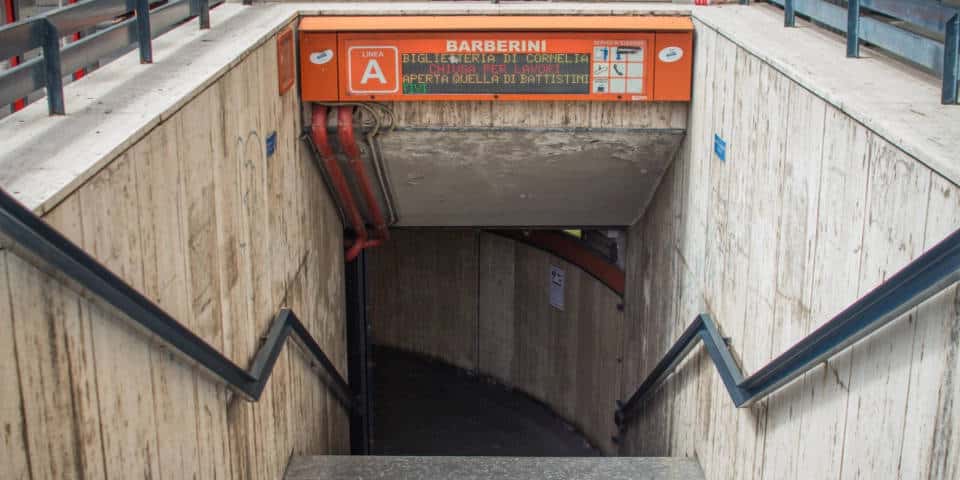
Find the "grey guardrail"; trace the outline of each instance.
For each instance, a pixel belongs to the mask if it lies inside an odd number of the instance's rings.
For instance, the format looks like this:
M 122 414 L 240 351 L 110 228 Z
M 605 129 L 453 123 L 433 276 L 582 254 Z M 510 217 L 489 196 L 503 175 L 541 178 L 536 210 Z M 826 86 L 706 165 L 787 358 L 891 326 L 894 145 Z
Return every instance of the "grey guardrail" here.
M 657 390 L 699 341 L 703 343 L 735 406 L 745 407 L 761 399 L 815 367 L 823 361 L 873 332 L 960 280 L 960 229 L 935 246 L 753 374 L 745 377 L 717 323 L 706 313 L 698 315 L 627 401 L 618 404 L 614 419 L 622 434 L 632 419 L 638 415 L 641 407 Z
M 940 76 L 943 81 L 942 104 L 957 104 L 958 60 L 960 53 L 960 10 L 936 0 L 848 0 L 846 8 L 821 0 L 769 0 L 775 4 L 784 7 L 784 26 L 794 27 L 796 14 L 802 14 L 817 22 L 846 33 L 847 39 L 847 56 L 853 58 L 859 57 L 860 40 L 868 42 L 892 54 L 928 69 Z M 922 35 L 892 23 L 861 15 L 863 9 L 883 14 L 911 25 L 919 30 L 926 30 L 930 34 Z M 942 34 L 943 41 L 933 38 Z
M 141 62 L 152 63 L 152 39 L 194 17 L 199 17 L 201 29 L 209 28 L 209 8 L 224 1 L 194 0 L 173 1 L 150 10 L 148 0 L 86 0 L 0 27 L 0 58 L 11 58 L 36 48 L 43 48 L 43 56 L 31 59 L 0 74 L 0 105 L 9 104 L 39 89 L 47 88 L 48 109 L 51 114 L 65 114 L 62 86 L 63 72 L 69 72 L 89 65 L 109 55 L 120 52 L 133 45 L 139 45 Z M 131 18 L 124 19 L 98 32 L 61 47 L 60 39 L 73 33 L 94 27 L 103 22 L 117 19 L 135 12 Z
M 267 331 L 249 369 L 244 369 L 230 360 L 49 225 L 18 202 L 6 192 L 0 189 L 0 241 L 7 247 L 68 282 L 90 293 L 94 299 L 116 310 L 143 330 L 169 345 L 184 358 L 196 363 L 248 401 L 254 402 L 259 399 L 270 377 L 277 359 L 287 340 L 291 336 L 300 343 L 325 373 L 322 379 L 338 400 L 349 410 L 353 410 L 355 402 L 350 387 L 304 325 L 290 309 L 281 309 Z

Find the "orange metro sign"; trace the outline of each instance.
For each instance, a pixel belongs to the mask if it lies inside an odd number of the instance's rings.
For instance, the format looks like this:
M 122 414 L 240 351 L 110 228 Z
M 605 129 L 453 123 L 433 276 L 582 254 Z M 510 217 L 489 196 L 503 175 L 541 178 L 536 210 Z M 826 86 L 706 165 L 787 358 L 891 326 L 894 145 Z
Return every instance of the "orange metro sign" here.
M 553 100 L 632 101 L 689 101 L 691 91 L 693 55 L 693 26 L 689 17 L 647 16 L 576 17 L 524 16 L 441 16 L 355 17 L 317 16 L 300 20 L 300 53 L 301 98 L 306 102 L 359 101 L 534 101 Z

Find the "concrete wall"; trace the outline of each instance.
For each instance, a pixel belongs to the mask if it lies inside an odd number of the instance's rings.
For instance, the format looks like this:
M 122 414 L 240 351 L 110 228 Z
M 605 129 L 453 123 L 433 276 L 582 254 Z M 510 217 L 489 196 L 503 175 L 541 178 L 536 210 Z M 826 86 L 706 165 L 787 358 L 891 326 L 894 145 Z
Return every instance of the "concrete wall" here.
M 689 135 L 677 159 L 663 181 L 646 215 L 631 229 L 629 239 L 624 392 L 631 392 L 698 312 L 709 311 L 720 324 L 747 373 L 757 369 L 960 226 L 960 188 L 823 99 L 698 20 L 694 101 L 691 107 Z M 670 379 L 631 430 L 622 452 L 631 455 L 697 456 L 709 478 L 958 478 L 960 469 L 960 414 L 954 406 L 960 392 L 957 337 L 960 326 L 960 290 L 955 286 L 751 408 L 735 410 L 708 357 L 700 350 Z M 723 163 L 711 152 L 714 133 L 728 141 L 727 159 Z
M 630 230 L 624 320 L 611 308 L 576 327 L 550 309 L 544 297 L 546 266 L 557 259 L 496 236 L 430 233 L 438 238 L 401 251 L 371 252 L 371 289 L 397 288 L 392 275 L 376 280 L 379 261 L 435 248 L 441 236 L 478 255 L 478 313 L 468 315 L 457 335 L 477 332 L 476 353 L 465 354 L 460 362 L 528 391 L 580 426 L 596 441 L 607 436 L 610 401 L 594 397 L 593 405 L 580 412 L 567 407 L 574 395 L 629 396 L 698 312 L 711 312 L 747 373 L 755 371 L 960 226 L 960 189 L 952 172 L 937 168 L 937 152 L 950 144 L 942 129 L 919 131 L 913 125 L 952 125 L 950 113 L 929 104 L 938 100 L 927 79 L 876 59 L 853 64 L 831 63 L 874 74 L 851 77 L 848 82 L 880 81 L 923 91 L 908 102 L 892 102 L 888 90 L 873 93 L 869 101 L 829 74 L 812 57 L 842 58 L 842 42 L 821 32 L 798 29 L 781 33 L 777 16 L 750 10 L 698 10 L 695 91 L 688 119 L 688 137 L 645 214 Z M 735 409 L 708 358 L 700 348 L 676 371 L 631 427 L 618 453 L 697 457 L 709 478 L 955 478 L 960 475 L 960 412 L 953 406 L 960 393 L 960 291 L 956 285 L 749 409 Z M 405 315 L 407 329 L 393 328 L 395 334 L 378 340 L 450 360 L 435 342 L 411 343 L 441 320 L 429 314 Z M 576 363 L 567 364 L 574 338 L 590 338 L 623 365 L 613 365 L 605 356 L 576 358 Z M 749 51 L 731 36 L 764 37 L 764 28 L 775 28 L 778 48 L 793 52 L 780 55 L 770 44 L 749 44 Z M 372 296 L 376 325 L 390 322 L 391 309 L 423 312 L 426 306 L 402 302 L 379 312 Z M 591 373 L 573 373 L 566 365 L 620 373 L 587 386 Z M 727 140 L 726 161 L 714 155 L 714 133 Z M 461 286 L 447 285 L 448 292 L 435 292 L 437 303 Z M 605 337 L 622 338 L 622 344 L 603 343 Z M 456 340 L 469 353 L 470 339 Z M 612 305 L 618 300 L 593 301 L 594 305 Z
M 346 374 L 341 225 L 317 170 L 297 137 L 301 127 L 296 89 L 278 96 L 275 39 L 271 36 L 210 85 L 115 156 L 44 215 L 46 220 L 240 366 L 248 366 L 273 316 L 283 305 L 293 308 L 337 366 Z M 245 403 L 130 328 L 128 324 L 87 301 L 8 251 L 0 252 L 0 422 L 0 454 L 3 478 L 280 478 L 291 454 L 348 452 L 347 416 L 313 371 L 305 354 L 287 344 L 259 403 Z M 266 159 L 263 141 L 273 131 L 278 132 L 276 154 Z
M 957 163 L 914 160 L 920 151 L 950 152 L 956 119 L 931 107 L 937 88 L 919 102 L 881 102 L 890 91 L 905 99 L 930 85 L 892 67 L 876 69 L 826 59 L 842 58 L 842 42 L 807 44 L 804 29 L 781 30 L 780 22 L 754 23 L 746 8 L 696 8 L 698 31 L 695 90 L 685 146 L 662 182 L 646 215 L 631 230 L 625 315 L 615 309 L 620 299 L 571 266 L 524 245 L 475 232 L 397 232 L 394 242 L 371 252 L 371 311 L 378 340 L 479 370 L 538 397 L 573 422 L 610 453 L 612 400 L 629 394 L 697 312 L 708 311 L 721 323 L 746 371 L 755 370 L 960 225 L 960 193 L 954 182 L 925 166 Z M 3 184 L 94 255 L 240 364 L 248 362 L 271 316 L 282 305 L 292 306 L 343 369 L 341 229 L 320 181 L 294 137 L 299 127 L 296 93 L 277 97 L 273 41 L 260 45 L 196 98 L 148 121 L 139 104 L 120 104 L 119 97 L 177 97 L 158 86 L 167 71 L 180 71 L 177 84 L 193 84 L 211 58 L 187 56 L 215 43 L 232 53 L 265 25 L 293 15 L 294 7 L 273 5 L 237 12 L 228 27 L 197 34 L 180 49 L 171 38 L 157 44 L 155 65 L 105 66 L 68 92 L 69 119 L 47 118 L 38 104 L 24 126 L 6 118 Z M 344 452 L 346 419 L 294 349 L 285 351 L 262 402 L 252 405 L 229 399 L 227 393 L 9 252 L 2 252 L 0 339 L 0 448 L 4 478 L 120 477 L 277 478 L 290 453 Z M 954 287 L 751 409 L 734 410 L 708 358 L 696 352 L 630 429 L 622 454 L 696 456 L 710 478 L 827 478 L 850 477 L 956 478 L 960 474 L 957 340 L 960 323 L 960 292 Z M 754 34 L 753 51 L 779 45 L 795 54 L 789 76 L 701 21 L 725 16 L 729 29 Z M 545 296 L 549 264 L 567 270 L 567 309 L 552 311 Z M 94 157 L 109 141 L 123 146 L 75 185 L 66 157 Z M 721 163 L 711 153 L 714 132 L 728 140 L 728 159 Z M 263 137 L 278 130 L 278 155 L 263 159 Z M 109 75 L 111 66 L 162 73 L 137 77 Z M 118 123 L 134 124 L 139 139 L 131 146 Z M 944 126 L 937 131 L 911 128 L 920 121 Z M 824 80 L 800 85 L 793 78 L 806 74 Z M 849 82 L 862 86 L 830 96 Z M 848 68 L 858 75 L 823 75 Z M 861 112 L 859 121 L 847 115 L 853 105 Z M 103 96 L 81 94 L 86 84 Z M 213 12 L 227 16 L 231 4 Z
M 619 391 L 622 314 L 618 309 L 620 297 L 590 275 L 551 254 L 507 238 L 474 230 L 396 230 L 388 244 L 368 251 L 369 310 L 375 342 L 435 357 L 466 369 L 478 371 L 537 398 L 585 433 L 591 442 L 609 454 L 615 450 L 610 438 L 616 433 L 612 415 Z M 562 267 L 566 275 L 564 310 L 549 305 L 550 266 Z
M 368 250 L 368 304 L 375 342 L 442 359 L 456 366 L 467 369 L 475 369 L 477 364 L 478 231 L 474 230 L 397 230 L 392 232 L 390 241 L 380 247 Z

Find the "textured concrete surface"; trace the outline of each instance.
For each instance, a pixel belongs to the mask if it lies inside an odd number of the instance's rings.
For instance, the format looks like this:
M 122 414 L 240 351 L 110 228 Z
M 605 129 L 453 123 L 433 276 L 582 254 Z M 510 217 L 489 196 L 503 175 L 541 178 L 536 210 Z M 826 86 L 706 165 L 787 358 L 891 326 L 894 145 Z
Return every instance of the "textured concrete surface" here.
M 695 460 L 664 457 L 568 458 L 454 457 L 313 456 L 293 458 L 287 471 L 286 480 L 345 479 L 411 479 L 426 480 L 455 479 L 462 480 L 485 479 L 617 480 L 658 480 L 703 479 L 703 475 Z
M 391 349 L 376 348 L 374 360 L 375 395 L 374 404 L 374 453 L 383 455 L 536 456 L 599 456 L 600 452 L 588 444 L 585 438 L 548 409 L 532 399 L 468 374 L 464 370 Z
M 684 129 L 525 128 L 403 128 L 381 136 L 382 152 L 400 214 L 399 226 L 541 226 L 590 225 L 607 226 L 630 225 L 641 215 L 670 162 L 679 148 L 684 135 Z

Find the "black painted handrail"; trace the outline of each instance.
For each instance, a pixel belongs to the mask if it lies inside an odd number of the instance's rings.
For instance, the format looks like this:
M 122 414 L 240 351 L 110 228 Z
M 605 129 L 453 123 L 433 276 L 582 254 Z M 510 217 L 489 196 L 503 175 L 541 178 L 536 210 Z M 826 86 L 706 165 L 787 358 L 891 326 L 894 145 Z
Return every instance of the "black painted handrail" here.
M 243 369 L 195 334 L 17 201 L 4 190 L 0 189 L 0 240 L 5 248 L 10 248 L 65 280 L 92 294 L 98 300 L 121 313 L 140 327 L 172 347 L 187 359 L 197 363 L 248 401 L 254 402 L 259 399 L 272 372 L 276 361 L 288 337 L 292 335 L 319 364 L 326 373 L 325 382 L 337 398 L 348 410 L 352 410 L 355 402 L 349 386 L 306 328 L 290 309 L 282 308 L 273 321 L 248 370 Z
M 640 407 L 668 377 L 699 341 L 703 342 L 735 406 L 744 407 L 763 398 L 816 366 L 820 363 L 910 310 L 960 279 L 960 231 L 959 229 L 776 358 L 745 379 L 740 365 L 735 361 L 726 339 L 722 336 L 718 326 L 708 313 L 699 314 L 647 377 L 627 402 L 618 404 L 614 420 L 623 432 L 631 420 L 638 415 Z

